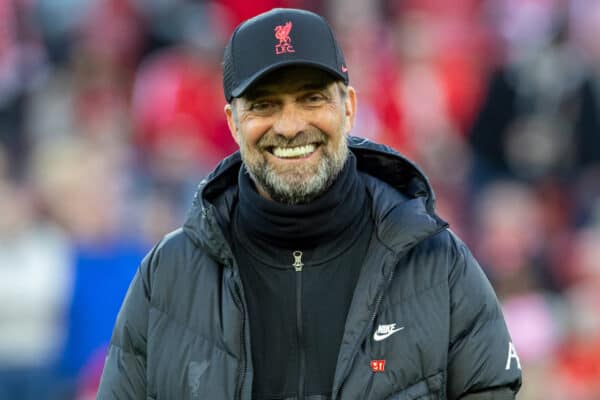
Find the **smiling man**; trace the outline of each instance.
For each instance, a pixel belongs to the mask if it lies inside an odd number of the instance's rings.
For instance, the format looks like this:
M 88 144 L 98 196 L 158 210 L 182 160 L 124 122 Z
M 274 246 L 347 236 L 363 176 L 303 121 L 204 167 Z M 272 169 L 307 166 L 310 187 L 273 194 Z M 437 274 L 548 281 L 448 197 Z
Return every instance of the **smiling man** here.
M 494 400 L 513 399 L 521 384 L 520 364 L 493 290 L 470 251 L 435 213 L 433 192 L 424 174 L 414 164 L 390 148 L 351 136 L 357 106 L 356 91 L 350 86 L 344 56 L 327 22 L 316 14 L 296 9 L 275 9 L 243 22 L 233 33 L 225 51 L 223 69 L 225 116 L 240 151 L 227 158 L 201 183 L 184 227 L 166 236 L 143 260 L 118 316 L 98 395 L 98 399 L 234 399 L 245 400 L 443 399 Z

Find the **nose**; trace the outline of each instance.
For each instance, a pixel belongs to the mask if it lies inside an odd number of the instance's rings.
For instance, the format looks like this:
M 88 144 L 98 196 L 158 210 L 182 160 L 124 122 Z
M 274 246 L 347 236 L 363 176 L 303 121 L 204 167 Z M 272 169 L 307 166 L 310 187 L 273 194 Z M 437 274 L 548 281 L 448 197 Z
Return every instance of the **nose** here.
M 277 116 L 276 120 L 273 125 L 273 129 L 275 133 L 290 138 L 295 136 L 305 129 L 307 123 L 304 117 L 304 113 L 293 103 L 285 103 L 283 106 Z

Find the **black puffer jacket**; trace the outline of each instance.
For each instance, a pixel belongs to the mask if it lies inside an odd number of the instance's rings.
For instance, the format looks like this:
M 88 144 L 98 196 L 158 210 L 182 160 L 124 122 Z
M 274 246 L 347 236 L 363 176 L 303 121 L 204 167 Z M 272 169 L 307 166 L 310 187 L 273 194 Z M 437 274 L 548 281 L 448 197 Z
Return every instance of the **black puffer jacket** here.
M 499 306 L 491 286 L 468 250 L 434 213 L 434 197 L 426 178 L 414 165 L 388 148 L 362 139 L 350 138 L 350 146 L 356 156 L 359 171 L 369 176 L 366 180 L 373 207 L 371 211 L 375 229 L 348 316 L 339 354 L 332 392 L 332 399 L 459 399 L 468 394 L 478 399 L 512 399 L 520 385 L 521 373 Z M 117 320 L 98 395 L 99 399 L 229 399 L 250 400 L 253 371 L 251 363 L 248 318 L 236 262 L 224 234 L 237 191 L 236 184 L 240 162 L 239 153 L 222 162 L 201 186 L 184 227 L 170 234 L 147 255 L 131 285 Z

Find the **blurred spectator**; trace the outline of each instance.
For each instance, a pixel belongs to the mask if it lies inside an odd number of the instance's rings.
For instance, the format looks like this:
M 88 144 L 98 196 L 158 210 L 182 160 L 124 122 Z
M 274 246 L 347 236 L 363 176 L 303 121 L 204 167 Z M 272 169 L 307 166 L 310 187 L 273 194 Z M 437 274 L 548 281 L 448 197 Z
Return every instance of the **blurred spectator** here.
M 29 99 L 27 112 L 33 117 L 26 121 L 27 132 L 35 142 L 40 144 L 54 140 L 58 136 L 110 136 L 106 140 L 129 140 L 129 101 L 132 76 L 142 50 L 142 30 L 137 16 L 125 0 L 94 0 L 87 11 L 82 14 L 83 19 L 74 28 L 77 34 L 72 40 L 69 53 L 63 64 L 58 65 L 51 76 L 33 92 Z M 112 28 L 106 31 L 108 24 Z
M 542 222 L 543 216 L 535 192 L 525 185 L 512 181 L 498 181 L 486 187 L 476 198 L 477 207 L 475 216 L 477 237 L 475 252 L 483 267 L 495 284 L 496 291 L 501 298 L 524 293 L 537 289 L 549 289 L 551 280 L 548 266 L 543 258 L 545 241 Z
M 554 362 L 552 373 L 555 380 L 551 386 L 555 391 L 551 395 L 553 399 L 560 399 L 567 398 L 575 400 L 584 400 L 600 398 L 600 296 L 598 290 L 600 279 L 598 272 L 598 258 L 594 259 L 595 267 L 595 277 L 592 282 L 582 282 L 574 287 L 567 293 L 566 297 L 569 308 L 569 317 L 567 321 L 567 337 L 561 344 Z
M 27 146 L 30 144 L 23 132 L 23 123 L 26 118 L 25 107 L 28 91 L 36 87 L 47 73 L 46 52 L 41 42 L 41 38 L 29 17 L 31 10 L 29 2 L 17 0 L 5 0 L 0 3 L 0 145 L 6 146 L 9 160 L 9 174 L 19 176 L 26 167 L 27 161 Z
M 29 16 L 40 30 L 50 57 L 51 61 L 59 64 L 65 62 L 68 58 L 75 32 L 78 26 L 88 10 L 93 5 L 93 1 L 83 0 L 34 0 L 29 2 L 33 7 Z
M 236 145 L 228 131 L 223 110 L 224 101 L 214 100 L 223 98 L 221 81 L 214 78 L 220 75 L 219 66 L 213 54 L 191 47 L 176 47 L 156 52 L 147 58 L 137 72 L 133 88 L 132 113 L 134 133 L 134 143 L 139 150 L 141 166 L 148 176 L 147 186 L 155 188 L 156 194 L 142 204 L 180 210 L 187 209 L 198 182 L 198 177 L 203 176 L 215 166 L 219 160 L 236 149 Z M 173 215 L 182 220 L 183 212 Z M 145 228 L 152 228 L 148 223 L 144 223 Z M 157 216 L 149 216 L 156 222 Z
M 490 78 L 487 96 L 483 103 L 479 116 L 471 132 L 470 139 L 476 154 L 476 184 L 482 184 L 491 178 L 512 177 L 538 182 L 547 179 L 570 179 L 591 160 L 600 158 L 600 137 L 597 133 L 599 128 L 596 109 L 591 96 L 589 81 L 584 74 L 585 70 L 573 44 L 568 9 L 560 2 L 552 0 L 516 2 L 507 0 L 499 14 L 504 16 L 499 24 L 504 37 L 507 59 Z
M 164 173 L 173 176 L 185 175 L 190 171 L 204 173 L 216 165 L 217 161 L 234 150 L 235 144 L 228 133 L 223 115 L 223 102 L 214 101 L 223 97 L 221 81 L 214 78 L 219 75 L 218 63 L 192 51 L 181 48 L 156 52 L 143 63 L 137 74 L 133 92 L 133 103 L 132 108 L 135 127 L 135 141 L 150 158 L 147 162 L 149 168 L 156 169 L 158 174 Z
M 90 53 L 96 58 L 96 63 L 108 63 L 114 68 L 122 68 L 131 69 L 136 66 L 143 51 L 143 23 L 140 13 L 129 0 L 93 0 L 88 2 L 88 7 L 76 26 L 76 40 L 73 44 L 73 48 L 77 51 L 70 57 L 73 59 L 78 57 L 77 52 Z M 89 75 L 94 76 L 93 70 Z
M 353 85 L 358 92 L 361 102 L 357 112 L 354 130 L 364 137 L 383 142 L 382 135 L 382 128 L 378 113 L 375 107 L 374 102 L 378 87 L 381 83 L 377 74 L 380 57 L 379 52 L 373 52 L 373 49 L 381 49 L 381 38 L 384 33 L 385 26 L 379 24 L 379 11 L 377 3 L 369 0 L 355 0 L 352 7 L 348 7 L 344 0 L 331 0 L 323 4 L 328 10 L 331 17 L 329 21 L 336 31 L 336 36 L 344 50 L 345 57 Z M 369 53 L 369 57 L 364 56 Z
M 136 229 L 125 213 L 125 199 L 127 176 L 122 152 L 117 148 L 85 140 L 58 142 L 39 149 L 35 154 L 35 177 L 48 213 L 68 231 L 74 240 L 73 259 L 73 286 L 69 299 L 69 307 L 66 320 L 67 330 L 61 358 L 59 372 L 67 393 L 72 393 L 83 367 L 97 350 L 104 347 L 108 343 L 117 313 L 130 281 L 142 257 L 148 249 L 135 235 Z
M 232 16 L 228 30 L 229 33 L 242 21 L 273 8 L 280 7 L 303 8 L 316 12 L 320 11 L 320 5 L 324 0 L 256 0 L 251 2 L 243 0 L 216 0 L 216 2 L 225 6 Z
M 577 128 L 579 143 L 579 150 L 578 157 L 582 166 L 600 165 L 600 44 L 597 39 L 600 34 L 600 3 L 575 0 L 572 5 L 572 29 L 575 45 L 579 50 L 578 54 L 587 74 L 582 91 L 582 101 Z
M 478 29 L 476 25 L 465 23 L 457 25 L 462 26 L 463 31 L 457 30 L 455 25 L 442 24 L 439 17 L 415 7 L 399 13 L 396 19 L 392 19 L 388 27 L 389 33 L 389 43 L 380 40 L 379 46 L 383 56 L 380 63 L 378 93 L 374 100 L 384 126 L 384 134 L 387 142 L 420 160 L 422 156 L 421 152 L 428 151 L 430 140 L 441 140 L 448 136 L 464 136 L 465 131 L 474 115 L 482 81 L 476 42 L 468 40 L 469 34 Z
M 41 218 L 36 211 L 33 194 L 22 183 L 11 181 L 2 167 L 3 153 L 0 153 L 0 398 L 27 400 L 46 398 L 52 390 L 52 384 L 54 377 L 52 367 L 56 361 L 65 335 L 64 319 L 68 294 L 71 283 L 70 247 L 63 232 L 52 222 Z

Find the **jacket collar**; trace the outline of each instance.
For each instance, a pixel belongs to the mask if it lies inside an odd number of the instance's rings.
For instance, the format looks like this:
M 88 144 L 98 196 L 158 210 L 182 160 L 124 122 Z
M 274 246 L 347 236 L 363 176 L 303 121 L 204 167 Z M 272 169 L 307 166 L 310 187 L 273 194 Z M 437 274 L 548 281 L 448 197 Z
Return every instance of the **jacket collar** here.
M 365 139 L 351 136 L 348 140 L 349 147 L 356 157 L 358 170 L 366 177 L 367 187 L 373 201 L 372 216 L 375 222 L 378 237 L 386 247 L 399 251 L 412 245 L 448 225 L 435 214 L 435 196 L 428 179 L 418 166 L 391 148 Z M 232 254 L 228 244 L 227 233 L 232 209 L 237 197 L 237 182 L 239 169 L 242 161 L 239 151 L 225 159 L 200 183 L 191 208 L 188 214 L 183 228 L 187 235 L 197 244 L 205 248 L 214 256 L 220 259 L 231 258 Z
M 373 201 L 372 217 L 375 223 L 378 238 L 387 247 L 394 252 L 400 252 L 412 246 L 428 236 L 448 226 L 449 225 L 435 213 L 435 195 L 427 177 L 417 165 L 390 147 L 372 142 L 366 139 L 349 137 L 349 145 L 357 158 L 359 171 L 364 174 L 368 189 Z

